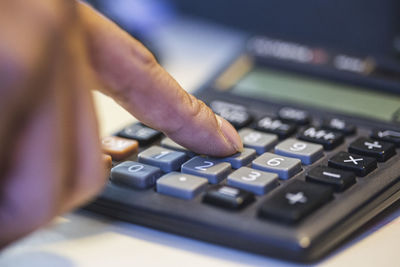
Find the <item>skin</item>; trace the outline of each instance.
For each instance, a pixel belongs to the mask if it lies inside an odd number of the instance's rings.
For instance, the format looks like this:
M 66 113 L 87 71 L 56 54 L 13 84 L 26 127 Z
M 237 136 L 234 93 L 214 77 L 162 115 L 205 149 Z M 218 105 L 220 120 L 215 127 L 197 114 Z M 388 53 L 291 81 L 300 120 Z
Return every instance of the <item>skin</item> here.
M 0 7 L 0 218 L 0 248 L 47 223 L 55 216 L 75 208 L 94 197 L 102 188 L 106 180 L 105 169 L 101 156 L 97 126 L 90 90 L 96 89 L 112 97 L 134 116 L 149 126 L 162 131 L 177 142 L 198 153 L 216 156 L 226 156 L 242 150 L 243 146 L 237 133 L 228 122 L 214 114 L 205 104 L 183 90 L 180 86 L 156 61 L 151 53 L 139 42 L 88 6 L 74 1 L 56 0 L 0 0 Z

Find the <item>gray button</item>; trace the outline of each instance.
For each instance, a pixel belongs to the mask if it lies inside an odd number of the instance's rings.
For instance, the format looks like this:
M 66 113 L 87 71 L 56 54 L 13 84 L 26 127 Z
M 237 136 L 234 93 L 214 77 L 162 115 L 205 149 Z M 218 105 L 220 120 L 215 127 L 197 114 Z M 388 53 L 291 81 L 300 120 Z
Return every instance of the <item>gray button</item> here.
M 111 169 L 111 180 L 116 183 L 136 188 L 142 189 L 150 187 L 154 185 L 157 178 L 158 178 L 163 174 L 159 168 L 148 165 L 141 163 L 130 161 L 126 161 L 121 163 Z
M 269 150 L 277 143 L 278 139 L 277 135 L 265 133 L 248 128 L 244 128 L 239 131 L 239 135 L 241 138 L 245 147 L 248 147 L 256 150 L 257 154 L 261 154 Z
M 167 137 L 161 140 L 161 146 L 171 149 L 179 151 L 186 153 L 186 154 L 188 157 L 192 157 L 196 155 L 195 153 L 178 144 L 171 139 Z
M 221 161 L 230 163 L 234 169 L 237 169 L 246 165 L 250 164 L 253 159 L 254 159 L 256 155 L 256 151 L 253 149 L 248 148 L 244 148 L 243 152 L 240 152 L 235 154 L 231 156 L 220 159 L 219 160 Z
M 185 153 L 172 150 L 168 149 L 158 146 L 153 146 L 139 153 L 138 158 L 139 162 L 159 167 L 164 172 L 169 172 L 179 170 L 181 165 L 187 158 Z
M 298 158 L 302 161 L 303 164 L 311 164 L 323 156 L 323 146 L 321 145 L 306 142 L 291 138 L 284 141 L 278 144 L 275 148 L 275 153 L 280 155 Z
M 158 179 L 156 184 L 157 192 L 163 194 L 180 198 L 187 199 L 191 199 L 195 197 L 198 193 L 204 190 L 208 183 L 207 179 L 202 178 L 197 176 L 176 172 L 172 172 L 165 175 Z
M 229 175 L 227 179 L 227 184 L 233 186 L 260 195 L 264 194 L 269 191 L 278 186 L 278 175 L 275 173 L 270 173 L 261 171 L 246 167 L 242 167 Z
M 257 158 L 252 162 L 252 168 L 259 169 L 265 171 L 277 173 L 281 179 L 287 179 L 291 177 L 300 171 L 301 171 L 301 160 L 297 159 L 286 157 L 267 152 L 263 154 Z
M 218 159 L 202 157 L 200 156 L 196 156 L 182 165 L 182 172 L 185 173 L 196 175 L 204 177 L 208 179 L 209 183 L 215 184 L 219 182 L 224 179 L 231 170 L 231 165 L 226 162 L 222 162 Z

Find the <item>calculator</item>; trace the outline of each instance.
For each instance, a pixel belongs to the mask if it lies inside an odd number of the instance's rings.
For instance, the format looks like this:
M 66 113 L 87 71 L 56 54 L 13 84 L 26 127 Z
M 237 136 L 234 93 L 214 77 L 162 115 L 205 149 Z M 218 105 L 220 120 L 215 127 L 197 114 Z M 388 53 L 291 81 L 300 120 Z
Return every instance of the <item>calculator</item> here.
M 381 75 L 378 64 L 370 58 L 355 57 L 262 36 L 250 38 L 244 50 L 194 94 L 212 108 L 214 112 L 228 120 L 238 131 L 244 145 L 244 151 L 225 158 L 216 158 L 196 154 L 181 146 L 159 132 L 140 123 L 131 124 L 103 140 L 103 149 L 113 158 L 109 182 L 98 198 L 88 205 L 87 209 L 118 219 L 197 239 L 238 249 L 293 261 L 308 262 L 319 259 L 338 247 L 350 235 L 400 198 L 400 89 L 399 75 Z

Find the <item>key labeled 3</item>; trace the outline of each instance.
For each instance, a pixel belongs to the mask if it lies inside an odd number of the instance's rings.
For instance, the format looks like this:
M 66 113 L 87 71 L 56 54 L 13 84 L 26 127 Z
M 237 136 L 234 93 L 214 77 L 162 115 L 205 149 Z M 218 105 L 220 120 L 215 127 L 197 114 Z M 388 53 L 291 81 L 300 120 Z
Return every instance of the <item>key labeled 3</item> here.
M 227 181 L 228 185 L 230 185 L 253 193 L 258 195 L 262 195 L 268 192 L 277 186 L 278 186 L 278 175 L 275 173 L 271 173 L 253 169 L 246 167 L 242 167 L 229 175 Z

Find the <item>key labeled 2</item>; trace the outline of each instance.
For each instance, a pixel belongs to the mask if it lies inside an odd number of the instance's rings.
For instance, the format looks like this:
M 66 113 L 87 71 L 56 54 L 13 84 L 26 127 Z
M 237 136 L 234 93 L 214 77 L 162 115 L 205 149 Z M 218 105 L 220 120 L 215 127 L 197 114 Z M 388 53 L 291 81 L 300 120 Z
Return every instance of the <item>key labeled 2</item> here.
M 218 183 L 226 177 L 231 170 L 231 165 L 226 162 L 221 162 L 220 160 L 206 157 L 196 156 L 182 165 L 181 169 L 182 173 L 192 174 L 195 175 L 207 178 L 210 183 L 214 184 Z

